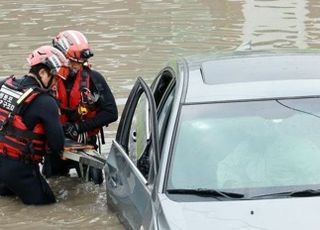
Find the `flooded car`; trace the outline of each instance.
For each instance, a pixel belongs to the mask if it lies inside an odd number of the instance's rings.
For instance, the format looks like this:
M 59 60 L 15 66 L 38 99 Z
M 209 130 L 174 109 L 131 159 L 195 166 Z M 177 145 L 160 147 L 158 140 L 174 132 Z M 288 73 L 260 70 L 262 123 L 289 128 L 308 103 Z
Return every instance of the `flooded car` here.
M 158 74 L 150 87 L 142 78 L 138 78 L 129 96 L 121 118 L 116 137 L 112 144 L 105 169 L 107 196 L 107 202 L 118 214 L 120 219 L 128 229 L 264 229 L 268 230 L 299 229 L 318 229 L 320 225 L 319 213 L 320 197 L 320 55 L 309 53 L 272 54 L 261 53 L 187 57 L 170 61 Z

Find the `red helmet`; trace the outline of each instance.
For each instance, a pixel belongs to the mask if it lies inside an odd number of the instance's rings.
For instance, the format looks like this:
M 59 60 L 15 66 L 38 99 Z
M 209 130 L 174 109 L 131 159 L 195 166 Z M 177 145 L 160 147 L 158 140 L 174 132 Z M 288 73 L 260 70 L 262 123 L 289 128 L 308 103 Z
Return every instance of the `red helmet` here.
M 27 60 L 29 64 L 31 67 L 41 63 L 47 66 L 50 70 L 51 74 L 56 75 L 64 79 L 66 79 L 69 73 L 68 61 L 64 55 L 57 49 L 51 46 L 42 46 L 33 51 L 28 57 Z
M 88 42 L 86 38 L 81 32 L 72 30 L 68 30 L 61 32 L 54 38 L 52 42 L 54 47 L 55 47 L 65 54 L 66 57 L 72 61 L 78 62 L 81 63 L 85 62 L 88 59 L 93 56 L 93 54 L 90 49 Z

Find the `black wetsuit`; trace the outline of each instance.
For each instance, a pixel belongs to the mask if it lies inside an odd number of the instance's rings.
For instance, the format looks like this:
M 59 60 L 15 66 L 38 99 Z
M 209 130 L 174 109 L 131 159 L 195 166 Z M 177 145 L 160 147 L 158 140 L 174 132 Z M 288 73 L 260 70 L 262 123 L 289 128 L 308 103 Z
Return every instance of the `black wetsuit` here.
M 118 116 L 118 112 L 114 97 L 106 81 L 102 75 L 98 72 L 92 69 L 88 70 L 90 77 L 90 91 L 93 93 L 99 94 L 100 98 L 96 103 L 97 112 L 95 117 L 87 119 L 78 123 L 80 133 L 89 131 L 98 128 L 105 126 L 117 120 Z M 54 175 L 64 175 L 68 173 L 70 168 L 74 168 L 78 169 L 78 164 L 70 160 L 62 160 L 52 155 L 45 158 L 45 162 L 43 172 L 47 177 Z M 91 169 L 89 174 L 94 174 L 92 179 L 96 184 L 101 184 L 103 179 L 101 172 L 97 172 L 95 169 Z M 75 76 L 69 76 L 64 82 L 66 89 L 70 92 L 74 84 Z M 92 136 L 88 143 L 97 147 L 97 141 L 96 136 Z M 68 116 L 70 121 L 77 122 L 77 118 L 73 120 L 73 117 L 77 117 L 77 114 L 70 113 Z M 97 178 L 95 178 L 95 174 L 98 174 Z M 76 111 L 72 113 L 77 113 Z
M 90 74 L 91 78 L 90 87 L 90 91 L 93 93 L 99 93 L 100 97 L 96 104 L 98 111 L 95 117 L 82 121 L 79 125 L 79 132 L 85 132 L 97 128 L 105 126 L 117 120 L 118 116 L 118 112 L 114 97 L 106 81 L 102 75 L 98 72 L 94 70 L 90 70 L 89 74 Z M 70 77 L 65 81 L 65 85 L 67 89 L 71 90 L 74 83 L 75 77 Z M 94 81 L 91 80 L 94 79 Z
M 9 158 L 0 154 L 0 195 L 16 195 L 26 204 L 49 204 L 55 202 L 55 197 L 47 182 L 42 176 L 39 171 L 39 164 L 34 162 L 27 163 L 19 159 Z M 64 136 L 62 128 L 59 121 L 58 105 L 55 99 L 47 93 L 42 93 L 34 99 L 22 113 L 22 117 L 23 121 L 30 131 L 32 130 L 37 123 L 41 123 L 44 127 L 48 146 L 50 150 L 50 154 L 58 156 L 63 150 L 64 144 Z M 34 78 L 25 75 L 20 82 L 23 88 L 28 88 L 34 86 L 40 87 Z

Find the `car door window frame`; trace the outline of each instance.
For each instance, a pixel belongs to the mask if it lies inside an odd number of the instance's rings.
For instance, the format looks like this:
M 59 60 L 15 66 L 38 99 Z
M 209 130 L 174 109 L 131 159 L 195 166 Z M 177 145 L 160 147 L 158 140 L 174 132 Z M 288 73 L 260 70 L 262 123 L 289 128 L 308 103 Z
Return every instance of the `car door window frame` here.
M 172 107 L 174 99 L 175 89 L 176 82 L 174 78 L 170 83 L 165 92 L 159 104 L 157 111 L 158 120 L 158 124 L 160 125 L 160 123 L 159 119 L 162 114 L 164 108 L 167 104 L 169 99 L 169 107 L 167 111 L 167 114 L 163 115 L 165 116 L 164 121 L 161 127 L 159 126 L 159 138 L 160 150 L 160 154 L 161 154 L 164 137 L 165 130 L 168 122 Z M 161 155 L 160 158 L 161 160 Z
M 131 129 L 132 120 L 140 98 L 143 93 L 145 93 L 147 99 L 150 112 L 149 115 L 150 115 L 149 119 L 150 123 L 150 138 L 151 144 L 154 151 L 154 155 L 152 158 L 155 169 L 153 170 L 158 171 L 159 167 L 160 154 L 159 147 L 159 136 L 158 125 L 157 110 L 155 101 L 151 90 L 144 80 L 140 77 L 138 77 L 136 82 L 129 96 L 125 107 L 122 114 L 117 133 L 116 140 L 125 150 L 128 154 L 128 146 L 130 134 L 131 133 L 127 131 Z
M 161 161 L 162 142 L 164 138 L 164 137 L 160 135 L 164 135 L 164 130 L 166 126 L 166 122 L 168 122 L 168 118 L 171 111 L 171 108 L 169 109 L 169 113 L 168 115 L 167 113 L 161 128 L 160 126 L 159 119 L 164 107 L 165 106 L 168 99 L 174 93 L 175 85 L 175 75 L 171 68 L 164 68 L 159 74 L 154 82 L 152 83 L 151 88 L 152 89 L 156 104 L 157 108 L 158 127 L 159 135 L 159 151 L 160 155 L 159 157 L 159 161 Z M 150 164 L 148 177 L 146 178 L 148 182 L 148 184 L 151 188 L 154 183 L 157 173 L 156 169 L 153 166 L 153 164 Z M 153 150 L 151 145 L 148 151 L 152 153 Z M 170 102 L 170 107 L 172 106 L 173 99 L 170 99 L 169 104 Z M 159 87 L 161 88 L 159 91 Z
M 173 71 L 171 68 L 165 68 L 159 73 L 156 79 L 152 84 L 151 87 L 153 94 L 155 98 L 157 109 L 160 106 L 161 102 L 165 96 L 167 91 L 169 87 L 175 79 Z M 161 88 L 162 86 L 162 90 Z
M 167 99 L 165 100 L 161 100 L 161 103 L 159 104 L 158 111 L 158 123 L 159 130 L 158 128 L 159 133 L 160 159 L 161 162 L 162 143 L 163 144 L 165 129 L 166 129 L 169 118 L 171 112 L 171 108 L 173 103 L 173 96 L 175 92 L 174 93 L 174 89 L 175 91 L 174 84 L 169 83 L 172 85 L 167 88 L 167 90 L 162 99 Z M 154 183 L 157 173 L 153 167 L 153 164 L 150 164 L 149 173 L 147 178 L 148 184 L 151 188 Z M 166 113 L 163 122 L 162 126 L 160 128 L 160 121 L 159 119 L 163 110 L 163 109 L 167 102 L 169 103 L 169 107 Z M 149 148 L 149 152 L 153 152 L 152 148 Z
M 152 83 L 151 88 L 153 92 L 155 99 L 157 107 L 158 119 L 159 119 L 161 113 L 165 104 L 166 104 L 168 97 L 170 96 L 174 89 L 176 84 L 176 79 L 174 70 L 170 67 L 165 67 L 167 68 L 162 69 L 158 75 L 155 81 Z M 163 136 L 160 135 L 163 134 L 163 127 L 161 127 L 161 129 L 159 133 L 160 142 L 160 154 L 161 152 L 161 147 L 163 139 Z M 159 92 L 158 88 L 164 86 L 164 91 L 162 88 L 162 92 L 158 96 L 157 92 Z

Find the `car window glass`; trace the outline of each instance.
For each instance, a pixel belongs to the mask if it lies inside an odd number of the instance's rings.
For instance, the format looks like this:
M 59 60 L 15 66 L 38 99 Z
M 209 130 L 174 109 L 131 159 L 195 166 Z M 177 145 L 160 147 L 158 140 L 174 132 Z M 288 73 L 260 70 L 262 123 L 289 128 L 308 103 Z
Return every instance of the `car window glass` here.
M 289 187 L 306 187 L 320 184 L 320 141 L 320 98 L 309 98 L 307 99 L 294 99 L 246 102 L 224 103 L 193 105 L 185 105 L 182 109 L 173 152 L 168 182 L 168 188 L 205 188 L 235 191 L 239 192 L 258 193 L 260 189 L 278 191 L 285 190 Z
M 137 161 L 138 160 L 139 160 L 146 148 L 148 144 L 150 138 L 149 115 L 149 109 L 146 97 L 147 96 L 143 93 L 141 96 L 135 109 L 130 128 L 129 145 L 129 156 L 136 165 Z
M 137 105 L 134 111 L 130 126 L 130 131 L 128 147 L 128 154 L 130 158 L 137 167 L 144 177 L 150 181 L 153 181 L 154 173 L 153 161 L 154 157 L 150 137 L 150 112 L 148 106 L 147 96 L 143 93 L 140 97 L 138 101 Z M 161 105 L 161 111 L 158 118 L 160 122 L 159 127 L 162 131 L 159 132 L 162 134 L 169 114 L 174 95 L 174 91 L 170 85 L 173 79 L 171 74 L 167 70 L 153 83 L 155 101 L 158 102 L 157 106 Z M 152 170 L 149 169 L 152 167 Z M 171 91 L 169 94 L 169 90 Z

